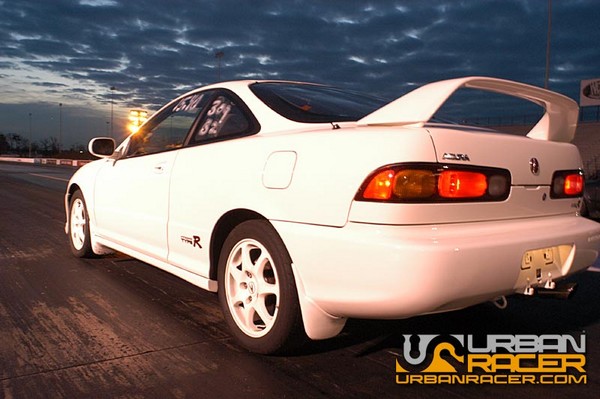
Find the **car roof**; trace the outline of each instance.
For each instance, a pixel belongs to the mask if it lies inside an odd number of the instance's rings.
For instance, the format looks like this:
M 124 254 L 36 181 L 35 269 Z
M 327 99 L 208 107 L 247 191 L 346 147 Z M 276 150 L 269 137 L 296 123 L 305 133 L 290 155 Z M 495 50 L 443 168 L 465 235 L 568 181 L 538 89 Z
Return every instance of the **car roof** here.
M 260 134 L 264 134 L 284 130 L 293 130 L 314 129 L 318 123 L 307 123 L 297 122 L 286 118 L 273 110 L 257 97 L 250 89 L 250 85 L 257 83 L 272 83 L 295 84 L 322 86 L 327 86 L 322 84 L 306 82 L 286 80 L 266 80 L 247 79 L 240 80 L 216 82 L 205 86 L 200 86 L 183 94 L 168 102 L 155 113 L 157 113 L 183 98 L 203 91 L 217 89 L 225 89 L 234 92 L 250 109 L 261 126 Z

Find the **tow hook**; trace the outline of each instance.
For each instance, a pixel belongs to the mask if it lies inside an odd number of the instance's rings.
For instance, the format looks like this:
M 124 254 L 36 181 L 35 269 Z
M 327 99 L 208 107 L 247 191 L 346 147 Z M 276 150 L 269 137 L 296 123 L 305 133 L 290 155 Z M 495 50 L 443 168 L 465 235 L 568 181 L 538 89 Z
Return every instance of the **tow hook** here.
M 545 283 L 542 282 L 534 287 L 530 283 L 529 279 L 526 287 L 522 293 L 527 296 L 532 296 L 536 295 L 542 297 L 560 299 L 569 299 L 576 290 L 577 284 L 572 282 L 559 284 L 552 280 L 552 275 L 548 272 L 548 277 Z
M 502 310 L 506 309 L 508 305 L 508 302 L 506 297 L 504 296 L 500 296 L 491 301 L 496 307 Z

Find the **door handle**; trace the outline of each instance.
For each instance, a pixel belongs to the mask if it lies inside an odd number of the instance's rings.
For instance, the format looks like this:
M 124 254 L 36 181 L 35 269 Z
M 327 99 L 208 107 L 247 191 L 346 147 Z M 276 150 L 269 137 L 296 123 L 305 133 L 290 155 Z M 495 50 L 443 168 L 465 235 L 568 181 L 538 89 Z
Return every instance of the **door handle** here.
M 160 163 L 162 164 L 155 165 L 153 169 L 154 169 L 154 173 L 160 174 L 164 172 L 165 168 L 165 167 L 164 163 Z

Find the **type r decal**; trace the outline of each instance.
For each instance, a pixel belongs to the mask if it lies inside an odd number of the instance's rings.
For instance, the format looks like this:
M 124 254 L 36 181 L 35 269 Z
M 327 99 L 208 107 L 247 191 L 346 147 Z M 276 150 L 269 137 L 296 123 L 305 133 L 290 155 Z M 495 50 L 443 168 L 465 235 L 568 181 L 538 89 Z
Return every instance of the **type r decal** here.
M 180 237 L 182 242 L 192 245 L 193 247 L 197 247 L 196 246 L 200 249 L 202 249 L 202 247 L 200 243 L 200 238 L 199 236 L 195 236 L 191 237 L 182 236 Z

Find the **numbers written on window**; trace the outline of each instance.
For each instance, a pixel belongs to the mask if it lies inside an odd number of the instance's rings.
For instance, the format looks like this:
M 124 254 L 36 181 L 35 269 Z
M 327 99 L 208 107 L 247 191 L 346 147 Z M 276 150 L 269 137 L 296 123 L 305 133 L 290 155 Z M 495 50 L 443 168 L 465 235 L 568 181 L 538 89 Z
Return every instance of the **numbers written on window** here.
M 257 124 L 242 109 L 236 101 L 234 96 L 226 92 L 212 90 L 187 96 L 179 100 L 153 118 L 139 131 L 130 138 L 128 156 L 137 156 L 156 153 L 182 147 L 186 141 L 190 129 L 194 128 L 194 133 L 190 140 L 190 144 L 207 143 L 229 137 L 237 137 L 253 133 L 257 128 Z
M 245 114 L 241 110 L 234 100 L 224 95 L 219 95 L 213 100 L 200 123 L 200 127 L 193 138 L 192 142 L 196 143 L 210 141 L 214 139 L 232 136 L 243 135 L 249 132 L 252 126 Z
M 220 96 L 213 101 L 211 108 L 207 111 L 207 116 L 199 132 L 199 136 L 203 136 L 207 134 L 212 135 L 218 134 L 220 129 L 223 125 L 232 108 L 232 104 L 229 100 L 222 96 Z
M 193 110 L 201 109 L 202 100 L 206 97 L 205 93 L 201 93 L 184 98 L 178 102 L 176 106 L 174 107 L 172 112 L 188 111 Z

